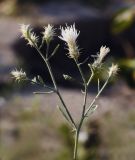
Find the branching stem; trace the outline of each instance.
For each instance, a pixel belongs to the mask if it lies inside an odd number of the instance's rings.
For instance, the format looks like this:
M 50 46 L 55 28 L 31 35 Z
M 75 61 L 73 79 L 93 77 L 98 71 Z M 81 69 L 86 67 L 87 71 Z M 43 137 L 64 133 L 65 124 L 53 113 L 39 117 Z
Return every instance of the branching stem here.
M 72 127 L 73 125 L 75 130 L 77 128 L 75 122 L 72 117 L 64 101 L 58 88 L 57 85 L 55 78 L 53 74 L 52 69 L 49 62 L 48 58 L 45 58 L 43 54 L 41 52 L 39 48 L 38 48 L 33 42 L 34 46 L 44 61 L 47 67 L 52 80 L 54 86 L 55 92 L 58 96 L 62 104 L 65 109 L 66 112 L 72 123 Z M 49 49 L 47 49 L 47 51 L 46 55 L 48 56 L 48 53 Z
M 46 54 L 46 58 L 41 52 L 39 47 L 38 49 L 38 46 L 34 44 L 34 41 L 33 44 L 36 49 L 44 61 L 48 69 L 49 73 L 51 77 L 52 83 L 53 81 L 54 88 L 49 87 L 47 86 L 43 86 L 50 89 L 52 90 L 50 91 L 54 91 L 58 96 L 66 112 L 66 119 L 68 119 L 71 121 L 67 121 L 71 123 L 71 125 L 75 131 L 75 138 L 74 151 L 74 155 L 73 159 L 76 160 L 77 160 L 77 156 L 78 144 L 79 134 L 84 120 L 87 116 L 91 108 L 94 104 L 96 100 L 99 96 L 103 90 L 106 86 L 110 78 L 110 75 L 104 84 L 98 92 L 94 99 L 92 101 L 88 108 L 86 110 L 87 101 L 88 87 L 94 75 L 94 72 L 92 68 L 89 63 L 89 66 L 91 70 L 91 75 L 88 80 L 87 82 L 84 75 L 84 74 L 80 66 L 82 64 L 79 64 L 78 60 L 74 58 L 74 60 L 80 73 L 84 86 L 84 94 L 83 107 L 81 116 L 80 121 L 78 125 L 78 127 L 76 124 L 72 117 L 72 116 L 69 111 L 65 103 L 57 86 L 57 84 L 54 76 L 52 70 L 51 66 L 49 62 L 49 44 L 47 44 Z M 44 94 L 46 93 L 44 92 L 38 92 Z M 37 92 L 36 92 L 37 94 L 39 93 Z

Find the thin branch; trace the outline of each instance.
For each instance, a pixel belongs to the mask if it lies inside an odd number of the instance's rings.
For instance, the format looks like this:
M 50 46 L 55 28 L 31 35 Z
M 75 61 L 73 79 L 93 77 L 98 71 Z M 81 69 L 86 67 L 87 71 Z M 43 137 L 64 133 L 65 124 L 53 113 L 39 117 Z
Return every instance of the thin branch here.
M 44 43 L 44 39 L 42 37 L 42 41 L 39 47 L 40 50 L 42 48 Z
M 78 60 L 74 59 L 80 73 L 82 79 L 85 85 L 86 81 L 84 75 L 81 68 L 79 62 L 78 64 Z
M 49 53 L 49 49 L 50 43 L 47 42 L 46 53 L 46 59 L 48 59 Z
M 89 66 L 91 71 L 91 75 L 87 83 L 87 86 L 89 86 L 89 85 L 92 80 L 94 76 L 94 72 L 92 67 L 89 63 L 88 66 Z
M 110 75 L 102 87 L 99 91 L 98 93 L 91 103 L 87 109 L 85 113 L 85 115 L 86 117 L 88 113 L 95 102 L 96 100 L 102 92 L 103 90 L 106 86 L 110 78 Z
M 81 65 L 82 65 L 88 61 L 89 57 L 88 57 L 82 62 L 78 64 Z
M 58 49 L 60 45 L 58 44 L 55 48 L 51 55 L 47 58 L 50 59 L 54 56 Z

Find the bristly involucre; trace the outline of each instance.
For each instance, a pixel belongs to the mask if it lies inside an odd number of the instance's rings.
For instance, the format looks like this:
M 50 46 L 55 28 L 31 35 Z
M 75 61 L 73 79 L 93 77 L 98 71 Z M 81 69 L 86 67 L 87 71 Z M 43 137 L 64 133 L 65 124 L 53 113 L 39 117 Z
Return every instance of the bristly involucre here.
M 21 30 L 22 36 L 23 38 L 27 39 L 30 31 L 30 25 L 26 25 L 22 24 L 20 27 L 20 32 Z
M 114 65 L 113 63 L 111 67 L 110 67 L 108 72 L 109 76 L 110 77 L 116 75 L 119 69 L 117 64 Z
M 22 34 L 22 36 L 20 36 L 27 40 L 29 45 L 33 47 L 34 47 L 35 44 L 37 47 L 38 40 L 38 36 L 35 36 L 37 35 L 33 32 L 32 31 L 32 27 L 31 29 L 30 25 L 26 25 L 22 24 L 20 28 L 20 30 Z
M 52 39 L 53 41 L 53 39 L 56 34 L 55 35 L 55 30 L 53 26 L 49 24 L 47 25 L 49 26 L 44 27 L 43 38 L 48 44 Z
M 19 82 L 27 79 L 26 73 L 21 69 L 19 70 L 16 69 L 12 71 L 11 74 L 15 80 Z
M 97 54 L 97 58 L 96 59 L 92 65 L 93 68 L 98 68 L 96 67 L 100 68 L 105 57 L 110 51 L 110 49 L 109 48 L 105 46 L 101 46 L 99 54 Z
M 78 46 L 77 45 L 76 41 L 80 33 L 80 32 L 77 31 L 75 27 L 75 23 L 74 25 L 68 26 L 64 27 L 66 28 L 61 27 L 61 36 L 59 36 L 59 38 L 66 42 L 66 43 L 68 47 L 69 53 L 69 57 L 74 59 L 78 59 L 79 55 L 80 55 Z

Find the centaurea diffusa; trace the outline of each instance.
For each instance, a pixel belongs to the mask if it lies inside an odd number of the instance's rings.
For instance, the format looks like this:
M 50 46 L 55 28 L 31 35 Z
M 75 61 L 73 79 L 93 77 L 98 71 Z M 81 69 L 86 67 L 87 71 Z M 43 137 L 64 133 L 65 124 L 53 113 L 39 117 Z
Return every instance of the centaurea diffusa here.
M 59 45 L 56 46 L 54 50 L 50 55 L 49 52 L 49 45 L 52 40 L 53 40 L 53 36 L 55 35 L 55 30 L 52 25 L 49 24 L 47 27 L 44 27 L 45 31 L 43 33 L 42 40 L 41 44 L 37 45 L 37 41 L 38 39 L 34 32 L 32 32 L 30 25 L 22 25 L 21 27 L 22 37 L 24 37 L 28 42 L 28 44 L 36 49 L 39 55 L 43 58 L 45 65 L 46 65 L 52 81 L 53 87 L 51 87 L 45 84 L 41 77 L 38 74 L 34 79 L 30 79 L 26 77 L 26 73 L 21 70 L 23 69 L 19 70 L 21 71 L 15 70 L 11 72 L 12 75 L 17 81 L 26 80 L 30 81 L 32 84 L 36 84 L 41 86 L 45 89 L 50 90 L 48 91 L 38 92 L 34 92 L 34 94 L 47 94 L 56 93 L 59 98 L 61 102 L 61 104 L 58 108 L 71 127 L 72 129 L 75 133 L 74 156 L 73 160 L 77 160 L 78 139 L 84 120 L 96 110 L 98 105 L 96 103 L 97 98 L 98 98 L 108 83 L 111 77 L 115 75 L 117 73 L 118 69 L 118 65 L 116 65 L 112 64 L 112 65 L 108 70 L 108 76 L 106 80 L 102 86 L 99 86 L 99 77 L 98 80 L 98 92 L 93 99 L 90 104 L 87 104 L 87 99 L 88 89 L 91 82 L 92 81 L 95 74 L 95 68 L 100 69 L 103 60 L 110 50 L 107 46 L 101 46 L 99 54 L 97 54 L 96 58 L 93 64 L 88 63 L 88 66 L 90 70 L 90 74 L 88 76 L 88 80 L 85 76 L 81 67 L 84 63 L 83 62 L 79 62 L 78 58 L 80 54 L 78 46 L 76 41 L 80 33 L 76 29 L 74 24 L 70 26 L 67 25 L 65 28 L 61 27 L 61 35 L 58 37 L 62 40 L 65 41 L 69 51 L 69 57 L 75 60 L 75 63 L 80 73 L 80 78 L 81 76 L 82 81 L 79 81 L 82 87 L 83 98 L 82 113 L 78 124 L 76 122 L 65 102 L 57 85 L 52 69 L 50 64 L 50 60 L 54 55 L 58 49 Z M 64 74 L 63 76 L 65 80 L 71 80 L 77 82 L 79 82 L 75 79 L 71 76 Z M 46 42 L 46 52 L 44 55 L 41 51 L 42 46 Z
M 66 42 L 68 49 L 69 53 L 68 53 L 70 58 L 77 59 L 78 59 L 79 55 L 80 55 L 78 45 L 77 47 L 77 43 L 76 41 L 80 33 L 80 32 L 77 31 L 75 27 L 75 23 L 74 25 L 63 27 L 61 27 L 61 36 L 59 36 L 60 39 Z
M 109 67 L 109 72 L 108 70 L 109 77 L 114 76 L 116 75 L 119 69 L 117 64 L 114 65 L 113 63 L 111 67 Z
M 29 26 L 31 25 L 26 25 L 22 24 L 20 27 L 20 30 L 22 34 L 21 38 L 22 37 L 26 40 L 27 40 L 29 45 L 32 47 L 34 47 L 35 44 L 37 47 L 38 40 L 38 36 L 35 36 L 37 35 L 33 32 L 31 27 Z
M 53 25 L 48 24 L 48 25 L 44 27 L 44 32 L 42 33 L 43 35 L 43 40 L 44 40 L 48 43 L 53 40 L 54 36 L 56 35 L 55 30 L 53 26 Z
M 12 71 L 11 74 L 14 79 L 19 82 L 27 79 L 26 73 L 21 69 L 19 70 L 16 69 Z
M 103 46 L 101 46 L 99 53 L 100 54 L 97 54 L 96 58 L 97 57 L 93 64 L 92 63 L 93 68 L 98 68 L 96 67 L 100 68 L 105 57 L 110 51 L 109 47 Z

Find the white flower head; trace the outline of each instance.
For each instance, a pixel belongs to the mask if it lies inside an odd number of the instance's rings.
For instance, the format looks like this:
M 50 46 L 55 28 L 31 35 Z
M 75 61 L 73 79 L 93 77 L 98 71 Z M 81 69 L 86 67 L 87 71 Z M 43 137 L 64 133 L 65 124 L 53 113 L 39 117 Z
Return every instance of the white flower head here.
M 32 32 L 32 27 L 31 29 L 30 25 L 26 25 L 22 24 L 20 28 L 21 34 L 22 32 L 22 36 L 20 37 L 22 37 L 26 40 L 27 40 L 29 45 L 33 47 L 35 44 L 36 46 L 38 42 L 38 38 L 34 32 Z
M 49 26 L 44 27 L 43 38 L 45 40 L 47 41 L 45 42 L 50 42 L 53 38 L 55 35 L 55 30 L 53 26 L 49 24 L 47 25 Z
M 12 71 L 11 74 L 13 77 L 14 79 L 15 77 L 15 80 L 19 82 L 27 79 L 26 73 L 21 69 L 19 70 L 16 69 Z
M 110 52 L 110 48 L 105 46 L 101 46 L 99 55 L 99 59 L 102 61 L 106 55 Z
M 109 76 L 110 77 L 116 75 L 119 69 L 117 64 L 114 65 L 113 63 L 111 67 L 110 67 L 108 72 Z
M 99 54 L 97 54 L 97 58 L 94 62 L 92 66 L 95 68 L 97 67 L 101 67 L 102 64 L 102 60 L 103 61 L 105 57 L 110 51 L 109 47 L 103 46 L 101 46 Z
M 70 26 L 66 26 L 65 28 L 61 27 L 61 36 L 59 36 L 60 39 L 66 42 L 66 43 L 68 47 L 69 53 L 69 57 L 71 58 L 75 58 L 76 60 L 79 56 L 79 51 L 76 41 L 80 33 L 80 32 L 77 31 L 75 27 L 75 24 L 74 24 Z
M 20 26 L 20 30 L 22 34 L 22 37 L 26 39 L 29 37 L 29 33 L 31 30 L 30 29 L 30 25 L 21 24 L 23 25 Z
M 30 38 L 28 40 L 28 44 L 33 47 L 35 43 L 36 46 L 38 42 L 38 38 L 34 32 L 31 32 L 30 34 Z

